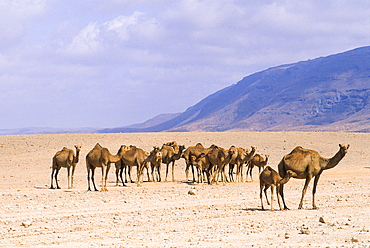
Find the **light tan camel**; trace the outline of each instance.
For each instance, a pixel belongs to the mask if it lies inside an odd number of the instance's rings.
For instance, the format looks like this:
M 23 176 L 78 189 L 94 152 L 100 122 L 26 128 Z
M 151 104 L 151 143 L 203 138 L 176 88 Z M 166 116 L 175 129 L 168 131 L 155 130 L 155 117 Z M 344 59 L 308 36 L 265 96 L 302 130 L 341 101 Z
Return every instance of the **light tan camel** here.
M 53 184 L 53 177 L 55 177 L 55 181 L 56 183 L 57 189 L 61 189 L 60 188 L 58 184 L 57 176 L 59 172 L 59 170 L 63 167 L 67 168 L 68 186 L 69 189 L 74 187 L 73 186 L 74 174 L 75 168 L 78 162 L 79 162 L 79 158 L 81 147 L 81 145 L 75 145 L 76 152 L 76 156 L 74 152 L 74 151 L 65 147 L 60 151 L 59 151 L 54 155 L 52 163 L 51 184 L 51 189 L 54 189 Z M 54 174 L 55 171 L 55 176 Z
M 88 191 L 91 191 L 90 184 L 90 171 L 91 173 L 91 178 L 95 191 L 97 190 L 94 180 L 94 173 L 96 167 L 102 167 L 102 186 L 101 191 L 107 191 L 107 182 L 108 174 L 110 167 L 111 163 L 115 163 L 120 160 L 123 155 L 129 148 L 123 144 L 118 151 L 117 155 L 112 155 L 107 148 L 102 147 L 98 142 L 93 149 L 86 155 L 86 164 L 88 175 Z
M 165 182 L 167 181 L 169 168 L 169 164 L 172 163 L 172 179 L 173 183 L 175 181 L 174 174 L 175 161 L 181 158 L 182 153 L 185 149 L 185 146 L 183 145 L 177 145 L 177 144 L 172 146 L 166 144 L 162 145 L 162 147 L 160 150 L 162 154 L 162 163 L 166 164 L 166 173 Z
M 257 148 L 256 146 L 251 146 L 251 152 L 245 151 L 244 156 L 239 164 L 237 168 L 236 175 L 236 182 L 244 182 L 243 175 L 243 166 L 244 164 L 249 162 L 253 157 Z
M 274 211 L 273 204 L 274 187 L 276 187 L 276 191 L 278 203 L 281 211 L 282 210 L 283 210 L 282 206 L 281 206 L 279 194 L 279 189 L 280 185 L 282 185 L 288 182 L 290 178 L 296 176 L 296 175 L 297 174 L 290 170 L 287 171 L 284 178 L 281 178 L 279 174 L 273 169 L 269 166 L 267 166 L 262 172 L 259 176 L 260 180 L 260 197 L 262 209 L 264 210 L 263 204 L 263 200 L 262 191 L 264 191 L 266 199 L 268 205 L 270 205 L 267 195 L 267 191 L 271 186 L 271 211 Z
M 314 181 L 312 195 L 312 203 L 313 209 L 317 209 L 315 202 L 315 195 L 318 181 L 323 171 L 329 169 L 334 168 L 341 160 L 345 156 L 349 149 L 349 145 L 343 144 L 339 144 L 340 150 L 331 158 L 324 158 L 317 152 L 313 150 L 305 149 L 299 146 L 293 149 L 289 154 L 285 155 L 281 161 L 278 166 L 279 173 L 281 177 L 284 177 L 289 169 L 297 174 L 294 178 L 301 179 L 305 179 L 305 183 L 304 187 L 302 191 L 302 196 L 299 205 L 298 209 L 302 209 L 303 201 L 305 195 L 310 181 L 314 177 Z M 279 190 L 282 198 L 285 209 L 289 209 L 288 208 L 285 203 L 284 195 L 283 191 L 284 185 L 281 185 Z
M 263 169 L 264 169 L 268 162 L 269 154 L 265 155 L 265 158 L 264 158 L 259 154 L 255 154 L 251 160 L 247 164 L 246 180 L 247 182 L 248 176 L 249 173 L 250 177 L 252 182 L 253 180 L 253 175 L 252 171 L 255 165 L 256 166 L 259 168 L 259 175 Z

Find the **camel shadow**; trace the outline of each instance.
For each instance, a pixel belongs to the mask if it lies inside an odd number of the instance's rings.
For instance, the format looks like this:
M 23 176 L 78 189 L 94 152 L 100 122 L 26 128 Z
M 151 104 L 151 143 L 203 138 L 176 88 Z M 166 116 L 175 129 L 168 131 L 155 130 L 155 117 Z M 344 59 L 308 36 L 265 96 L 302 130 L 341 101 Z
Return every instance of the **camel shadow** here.
M 268 211 L 266 209 L 264 210 L 261 208 L 245 208 L 241 209 L 241 211 L 252 212 L 258 211 L 261 212 Z

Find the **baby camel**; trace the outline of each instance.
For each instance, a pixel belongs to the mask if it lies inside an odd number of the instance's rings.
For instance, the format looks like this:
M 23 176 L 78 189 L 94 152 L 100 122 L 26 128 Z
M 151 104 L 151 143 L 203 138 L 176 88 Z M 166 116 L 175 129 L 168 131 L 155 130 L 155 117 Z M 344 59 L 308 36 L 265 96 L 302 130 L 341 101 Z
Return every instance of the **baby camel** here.
M 268 205 L 270 205 L 267 195 L 267 191 L 271 186 L 271 211 L 274 211 L 273 204 L 274 187 L 276 187 L 276 191 L 278 203 L 281 211 L 283 209 L 280 202 L 279 193 L 279 186 L 284 184 L 288 182 L 291 177 L 298 176 L 293 171 L 289 170 L 287 172 L 284 178 L 281 178 L 279 174 L 273 169 L 269 166 L 267 166 L 262 172 L 259 177 L 260 179 L 260 197 L 262 209 L 264 210 L 262 197 L 262 191 L 264 191 L 266 199 Z

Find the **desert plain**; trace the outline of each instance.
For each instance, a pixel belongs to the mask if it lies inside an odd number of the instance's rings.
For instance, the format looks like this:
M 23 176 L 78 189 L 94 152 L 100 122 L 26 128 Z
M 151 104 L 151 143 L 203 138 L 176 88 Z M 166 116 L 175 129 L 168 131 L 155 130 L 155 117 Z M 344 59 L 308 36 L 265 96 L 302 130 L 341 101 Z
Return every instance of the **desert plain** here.
M 55 134 L 35 135 L 0 135 L 0 247 L 370 247 L 370 152 L 370 134 L 337 132 L 230 132 L 212 133 L 195 132 L 190 133 Z M 305 180 L 291 179 L 285 186 L 285 199 L 290 210 L 279 211 L 275 195 L 274 211 L 265 203 L 266 210 L 262 210 L 259 195 L 258 168 L 253 171 L 253 181 L 239 183 L 199 184 L 185 181 L 185 159 L 176 160 L 174 183 L 170 174 L 168 182 L 147 182 L 146 172 L 140 188 L 134 183 L 128 183 L 126 187 L 115 185 L 114 163 L 109 171 L 108 192 L 87 191 L 87 175 L 85 161 L 86 154 L 98 143 L 109 149 L 115 155 L 121 145 L 135 145 L 149 152 L 152 148 L 173 140 L 188 147 L 200 142 L 206 147 L 214 144 L 226 148 L 233 146 L 248 148 L 257 145 L 257 153 L 270 155 L 268 165 L 276 169 L 279 161 L 295 147 L 300 146 L 318 151 L 322 157 L 331 158 L 339 149 L 339 144 L 350 144 L 348 153 L 335 168 L 323 172 L 318 184 L 316 196 L 317 209 L 312 209 L 312 179 L 304 201 L 303 209 L 297 210 Z M 75 173 L 74 189 L 67 189 L 67 170 L 62 167 L 58 178 L 61 189 L 49 189 L 52 158 L 56 152 L 65 147 L 72 149 L 76 144 L 83 145 Z M 101 188 L 101 170 L 97 167 L 95 177 L 96 187 Z M 162 180 L 165 174 L 165 166 L 162 166 Z M 133 170 L 134 181 L 137 173 Z M 187 194 L 191 189 L 195 194 Z

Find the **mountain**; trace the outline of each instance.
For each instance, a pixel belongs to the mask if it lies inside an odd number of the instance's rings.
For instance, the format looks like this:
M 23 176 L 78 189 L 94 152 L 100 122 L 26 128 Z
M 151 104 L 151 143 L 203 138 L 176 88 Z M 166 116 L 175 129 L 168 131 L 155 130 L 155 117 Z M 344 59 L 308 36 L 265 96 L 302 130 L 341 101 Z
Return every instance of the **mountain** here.
M 237 83 L 221 90 L 205 98 L 194 106 L 190 107 L 184 112 L 160 123 L 154 123 L 153 125 L 124 127 L 100 130 L 100 132 L 148 132 L 171 131 L 290 131 L 294 130 L 309 131 L 315 130 L 330 131 L 347 131 L 370 132 L 370 45 L 330 56 L 290 64 L 282 65 L 249 75 Z

